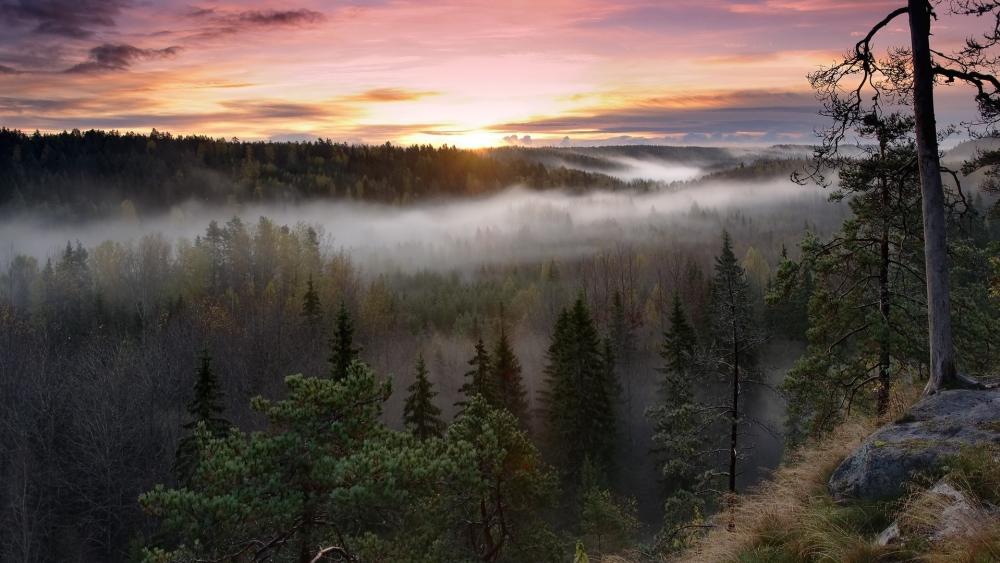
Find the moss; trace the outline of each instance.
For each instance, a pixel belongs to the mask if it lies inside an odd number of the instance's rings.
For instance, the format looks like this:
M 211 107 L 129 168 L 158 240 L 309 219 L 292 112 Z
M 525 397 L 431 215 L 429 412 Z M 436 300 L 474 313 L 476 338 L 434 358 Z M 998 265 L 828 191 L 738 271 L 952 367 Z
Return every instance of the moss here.
M 912 452 L 917 451 L 922 451 L 927 450 L 939 445 L 941 442 L 937 440 L 914 438 L 894 443 L 894 446 L 900 449 Z

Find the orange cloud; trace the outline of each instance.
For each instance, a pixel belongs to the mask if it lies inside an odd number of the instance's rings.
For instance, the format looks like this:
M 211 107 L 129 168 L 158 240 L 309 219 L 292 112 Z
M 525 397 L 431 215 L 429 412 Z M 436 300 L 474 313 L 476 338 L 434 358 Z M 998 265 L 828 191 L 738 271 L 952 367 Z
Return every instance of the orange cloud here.
M 430 96 L 438 95 L 438 92 L 424 91 L 414 91 L 401 88 L 376 88 L 345 98 L 353 101 L 362 102 L 392 102 L 413 101 Z

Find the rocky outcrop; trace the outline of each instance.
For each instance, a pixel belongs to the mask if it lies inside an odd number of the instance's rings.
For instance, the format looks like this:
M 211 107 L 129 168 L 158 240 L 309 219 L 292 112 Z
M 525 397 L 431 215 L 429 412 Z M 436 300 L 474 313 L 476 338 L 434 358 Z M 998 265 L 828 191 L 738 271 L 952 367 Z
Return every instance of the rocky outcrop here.
M 945 457 L 957 453 L 962 447 L 985 443 L 1000 444 L 1000 391 L 947 390 L 921 400 L 902 418 L 883 427 L 867 438 L 835 471 L 829 480 L 829 490 L 838 502 L 850 499 L 881 500 L 899 497 L 904 491 L 905 484 L 917 473 L 934 471 Z

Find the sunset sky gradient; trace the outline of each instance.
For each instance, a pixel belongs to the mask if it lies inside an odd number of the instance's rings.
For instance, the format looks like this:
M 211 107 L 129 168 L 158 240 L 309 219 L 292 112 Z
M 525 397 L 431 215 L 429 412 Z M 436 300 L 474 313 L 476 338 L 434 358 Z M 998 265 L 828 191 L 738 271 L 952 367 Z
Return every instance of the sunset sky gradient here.
M 322 136 L 339 141 L 451 144 L 469 146 L 527 143 L 659 142 L 699 144 L 809 142 L 819 123 L 805 74 L 833 61 L 876 21 L 901 4 L 901 0 L 674 0 L 619 2 L 577 1 L 390 1 L 326 2 L 307 0 L 236 2 L 181 0 L 0 0 L 0 126 L 26 130 L 115 129 L 247 138 L 306 139 Z M 958 119 L 972 109 L 968 97 L 945 91 L 941 96 L 941 120 Z M 945 18 L 935 26 L 936 46 L 956 45 L 972 32 Z M 884 33 L 881 45 L 907 45 L 905 18 Z

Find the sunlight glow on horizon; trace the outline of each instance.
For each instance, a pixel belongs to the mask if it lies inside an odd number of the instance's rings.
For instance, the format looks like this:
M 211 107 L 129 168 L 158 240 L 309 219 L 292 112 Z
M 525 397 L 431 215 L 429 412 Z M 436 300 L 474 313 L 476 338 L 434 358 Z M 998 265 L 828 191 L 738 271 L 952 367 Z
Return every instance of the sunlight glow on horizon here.
M 0 24 L 6 33 L 0 39 L 0 126 L 49 132 L 90 128 L 145 132 L 153 128 L 174 133 L 250 139 L 325 138 L 348 142 L 451 145 L 471 148 L 516 143 L 596 142 L 600 140 L 675 143 L 776 142 L 808 139 L 817 122 L 815 103 L 804 74 L 832 60 L 855 40 L 853 36 L 899 1 L 769 0 L 678 0 L 668 3 L 640 0 L 611 3 L 588 0 L 508 3 L 398 0 L 336 3 L 308 0 L 277 4 L 272 0 L 187 2 L 183 0 L 154 0 L 148 3 L 108 2 L 97 24 L 73 14 L 27 12 Z M 957 44 L 965 34 L 943 23 L 935 40 Z M 905 34 L 888 30 L 885 43 L 905 39 Z M 37 32 L 44 25 L 65 31 L 63 35 Z

